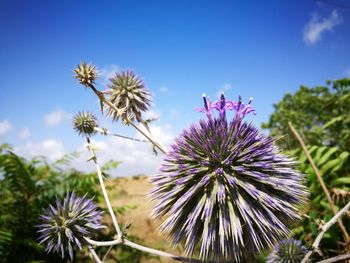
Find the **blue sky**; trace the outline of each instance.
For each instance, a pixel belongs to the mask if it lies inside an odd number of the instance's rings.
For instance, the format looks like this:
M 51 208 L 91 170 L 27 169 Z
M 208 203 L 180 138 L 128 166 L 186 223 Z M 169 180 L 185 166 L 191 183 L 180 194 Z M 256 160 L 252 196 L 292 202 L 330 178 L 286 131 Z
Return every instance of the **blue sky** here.
M 96 64 L 102 74 L 98 83 L 98 88 L 103 89 L 109 75 L 115 70 L 132 69 L 143 78 L 147 86 L 154 93 L 154 104 L 151 115 L 159 115 L 160 119 L 154 126 L 154 132 L 164 144 L 169 144 L 178 132 L 202 116 L 192 109 L 201 105 L 201 94 L 205 93 L 215 100 L 217 92 L 224 91 L 229 98 L 235 98 L 240 94 L 245 101 L 254 96 L 253 106 L 258 113 L 252 120 L 258 125 L 267 120 L 273 109 L 272 105 L 280 100 L 286 92 L 295 92 L 301 84 L 309 86 L 322 85 L 326 80 L 350 77 L 350 3 L 344 0 L 320 2 L 308 0 L 291 1 L 27 1 L 8 0 L 0 2 L 0 68 L 1 72 L 0 85 L 1 102 L 0 107 L 0 142 L 8 142 L 14 146 L 17 152 L 29 158 L 35 155 L 45 155 L 52 161 L 66 152 L 77 150 L 84 151 L 83 140 L 75 135 L 71 127 L 71 116 L 79 110 L 90 110 L 98 114 L 98 105 L 96 97 L 78 84 L 72 77 L 72 70 L 81 59 Z M 131 143 L 98 136 L 95 142 L 101 149 L 101 160 L 116 159 L 124 162 L 115 175 L 155 172 L 161 158 L 149 157 L 150 149 L 144 145 L 140 146 Z M 101 119 L 101 123 L 115 131 L 134 136 L 136 132 Z M 74 165 L 86 170 L 92 168 L 84 164 L 83 159 Z

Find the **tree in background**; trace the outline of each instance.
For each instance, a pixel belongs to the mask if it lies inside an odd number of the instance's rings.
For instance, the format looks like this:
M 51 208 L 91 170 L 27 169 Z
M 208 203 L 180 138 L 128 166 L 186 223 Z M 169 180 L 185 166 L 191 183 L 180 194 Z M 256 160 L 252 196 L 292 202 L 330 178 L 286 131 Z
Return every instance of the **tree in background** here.
M 294 149 L 300 146 L 288 126 L 288 121 L 292 122 L 295 128 L 300 132 L 307 143 L 311 145 L 316 145 L 335 146 L 345 150 L 350 148 L 350 79 L 345 78 L 339 80 L 331 81 L 327 81 L 327 86 L 319 86 L 311 88 L 303 86 L 294 94 L 287 93 L 282 100 L 274 105 L 275 110 L 268 122 L 262 124 L 262 128 L 270 130 L 270 135 L 274 137 L 287 137 L 277 142 L 285 149 Z

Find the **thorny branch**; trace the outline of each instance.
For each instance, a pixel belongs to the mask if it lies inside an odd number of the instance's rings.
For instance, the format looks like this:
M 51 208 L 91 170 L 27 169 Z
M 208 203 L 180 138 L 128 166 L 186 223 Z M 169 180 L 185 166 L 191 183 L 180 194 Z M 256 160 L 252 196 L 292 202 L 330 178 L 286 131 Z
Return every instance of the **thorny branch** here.
M 309 258 L 313 253 L 313 252 L 318 251 L 319 248 L 318 248 L 321 241 L 325 233 L 331 226 L 337 222 L 338 219 L 350 209 L 350 202 L 348 202 L 348 204 L 344 207 L 330 220 L 324 225 L 323 226 L 320 233 L 318 235 L 312 245 L 312 247 L 306 255 L 302 261 L 302 263 L 303 263 L 307 262 Z M 331 262 L 336 262 L 334 261 L 328 261 Z

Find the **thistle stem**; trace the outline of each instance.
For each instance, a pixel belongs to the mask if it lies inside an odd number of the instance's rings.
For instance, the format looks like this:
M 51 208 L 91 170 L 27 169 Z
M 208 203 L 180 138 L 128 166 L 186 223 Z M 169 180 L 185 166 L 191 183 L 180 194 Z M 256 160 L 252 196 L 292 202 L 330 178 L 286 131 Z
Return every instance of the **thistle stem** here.
M 92 155 L 92 158 L 91 158 L 95 164 L 98 177 L 102 192 L 109 212 L 114 226 L 117 234 L 120 238 L 122 236 L 122 232 L 118 224 L 108 196 L 104 183 L 100 166 L 97 161 L 97 157 L 94 149 L 92 145 L 91 144 L 89 139 L 87 139 L 88 144 L 88 148 Z
M 165 252 L 140 245 L 128 240 L 129 239 L 119 239 L 108 241 L 97 241 L 84 237 L 87 242 L 92 245 L 97 247 L 102 246 L 110 246 L 114 245 L 121 244 L 134 248 L 141 251 L 156 255 L 163 257 L 170 258 L 174 260 L 184 262 L 199 263 L 203 263 L 205 262 L 201 260 L 189 258 L 178 256 Z
M 132 122 L 128 123 L 132 126 L 140 133 L 144 136 L 150 141 L 151 141 L 154 146 L 159 149 L 162 153 L 166 155 L 167 154 L 167 150 L 161 145 L 152 138 L 151 139 L 151 135 L 149 135 L 143 131 L 136 125 Z
M 325 184 L 321 176 L 319 171 L 314 162 L 308 150 L 307 149 L 305 144 L 303 140 L 300 135 L 294 127 L 291 122 L 287 122 L 294 135 L 298 141 L 307 157 L 310 163 L 312 168 L 315 173 L 318 180 L 323 190 L 330 205 L 331 210 L 333 211 L 334 215 L 336 215 L 338 211 L 337 210 L 331 197 L 330 193 Z M 341 231 L 343 235 L 345 241 L 348 245 L 350 242 L 350 237 L 341 219 L 339 217 L 338 222 L 338 224 Z
M 117 134 L 115 133 L 110 132 L 107 130 L 96 127 L 94 127 L 94 131 L 95 130 L 101 133 L 101 134 L 115 136 L 115 137 L 119 137 L 125 139 L 141 142 L 151 142 L 147 140 L 143 140 L 139 139 L 126 136 Z
M 93 248 L 90 246 L 88 248 L 92 256 L 95 260 L 97 263 L 102 263 L 104 262 L 100 260 L 100 259 Z
M 84 238 L 89 244 L 97 247 L 106 246 L 112 246 L 117 245 L 123 242 L 122 241 L 120 238 L 114 240 L 108 241 L 99 241 L 93 240 L 87 237 L 84 237 Z
M 102 263 L 103 262 L 106 260 L 110 253 L 113 247 L 114 246 L 110 246 L 102 259 Z
M 157 148 L 162 152 L 165 154 L 167 154 L 167 150 L 163 147 L 157 142 L 149 135 L 143 131 L 136 125 L 132 122 L 127 123 L 129 124 L 133 127 L 146 138 Z M 106 104 L 116 112 L 120 112 L 121 110 L 119 109 L 109 101 L 107 100 L 106 99 L 103 93 L 99 91 L 91 84 L 90 87 L 96 95 L 97 95 L 101 102 Z
M 350 202 L 348 202 L 346 206 L 345 206 L 331 219 L 322 227 L 321 231 L 316 238 L 312 245 L 312 249 L 306 254 L 302 261 L 302 263 L 303 263 L 307 262 L 309 258 L 313 253 L 313 252 L 318 250 L 319 245 L 325 233 L 331 226 L 337 222 L 338 219 L 350 209 Z M 336 262 L 334 261 L 328 261 L 331 262 Z
M 337 256 L 323 260 L 318 262 L 319 263 L 331 263 L 336 262 L 343 261 L 347 259 L 350 259 L 350 253 L 346 253 L 348 254 L 345 254 Z

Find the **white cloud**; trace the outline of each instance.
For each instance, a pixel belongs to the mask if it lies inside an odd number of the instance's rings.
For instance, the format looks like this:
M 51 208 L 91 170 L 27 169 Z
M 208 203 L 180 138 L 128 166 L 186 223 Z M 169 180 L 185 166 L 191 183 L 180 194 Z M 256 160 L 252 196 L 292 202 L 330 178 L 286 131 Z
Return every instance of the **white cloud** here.
M 20 155 L 25 157 L 29 159 L 32 158 L 36 156 L 44 156 L 46 157 L 48 161 L 54 161 L 62 157 L 65 153 L 65 151 L 63 143 L 55 139 L 47 139 L 40 142 L 38 143 L 28 142 L 22 147 L 16 148 L 15 151 Z
M 312 14 L 311 19 L 308 23 L 304 28 L 304 32 L 303 36 L 305 44 L 314 44 L 319 41 L 321 40 L 323 33 L 328 31 L 332 31 L 334 27 L 342 23 L 342 17 L 338 14 L 337 10 L 333 10 L 329 17 L 324 18 L 318 17 L 320 16 L 316 13 Z
M 116 170 L 111 172 L 112 176 L 129 176 L 139 174 L 153 175 L 157 173 L 161 164 L 164 155 L 159 151 L 157 156 L 153 155 L 152 144 L 145 142 L 138 142 L 111 136 L 101 138 L 92 139 L 92 143 L 97 149 L 96 153 L 100 164 L 104 164 L 110 160 L 121 161 L 120 165 Z M 15 148 L 16 153 L 28 159 L 38 156 L 45 156 L 49 162 L 53 162 L 62 157 L 66 154 L 69 147 L 65 147 L 63 142 L 56 139 L 51 138 L 38 142 L 29 141 L 23 146 Z M 151 125 L 150 128 L 153 136 L 161 144 L 168 148 L 175 138 L 170 125 Z M 93 172 L 95 168 L 92 162 L 86 162 L 92 156 L 87 149 L 85 144 L 78 146 L 75 150 L 81 153 L 79 157 L 71 162 L 71 166 L 79 170 Z M 135 131 L 133 138 L 145 139 L 142 135 Z M 146 132 L 145 129 L 140 127 L 140 128 Z
M 18 137 L 21 139 L 28 139 L 30 136 L 30 131 L 28 127 L 23 128 L 18 134 Z
M 150 110 L 149 110 L 144 113 L 143 114 L 143 119 L 159 119 L 161 115 L 161 113 L 159 111 L 152 109 Z
M 225 93 L 226 91 L 230 90 L 232 86 L 230 85 L 232 84 L 227 83 L 226 82 L 216 94 L 217 95 L 215 96 L 219 98 L 221 94 L 221 93 Z
M 104 66 L 99 72 L 101 77 L 102 76 L 104 78 L 105 82 L 108 82 L 110 78 L 114 77 L 115 73 L 119 71 L 120 71 L 120 67 L 118 65 L 112 64 L 110 65 L 108 65 Z
M 169 90 L 168 87 L 164 86 L 162 86 L 157 90 L 163 93 L 165 93 Z
M 111 175 L 123 176 L 127 176 L 139 174 L 153 175 L 153 174 L 157 173 L 163 158 L 163 154 L 158 150 L 158 157 L 153 154 L 151 143 L 138 142 L 114 137 L 106 137 L 106 140 L 99 140 L 93 139 L 92 142 L 97 149 L 98 162 L 102 164 L 110 160 L 120 161 L 121 163 L 119 167 Z M 151 130 L 153 137 L 157 139 L 162 145 L 169 146 L 174 138 L 174 134 L 172 133 L 170 125 L 151 125 Z M 81 170 L 88 170 L 90 171 L 95 168 L 90 164 L 86 163 L 90 156 L 86 147 L 86 143 L 77 150 L 83 153 L 79 159 L 74 164 L 74 166 Z M 145 139 L 144 137 L 138 133 L 133 137 Z
M 13 127 L 11 123 L 7 120 L 4 120 L 0 122 L 0 137 L 4 136 L 13 129 Z
M 62 110 L 58 109 L 50 113 L 45 116 L 44 117 L 44 121 L 47 126 L 54 127 L 59 125 L 63 122 L 69 119 L 71 115 Z

